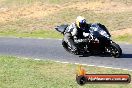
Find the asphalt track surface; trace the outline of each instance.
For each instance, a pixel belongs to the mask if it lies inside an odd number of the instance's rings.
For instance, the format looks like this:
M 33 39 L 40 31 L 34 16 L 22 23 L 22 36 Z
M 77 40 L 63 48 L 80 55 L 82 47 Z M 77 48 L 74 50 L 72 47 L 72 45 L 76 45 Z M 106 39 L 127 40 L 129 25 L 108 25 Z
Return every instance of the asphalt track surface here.
M 123 51 L 123 54 L 121 58 L 117 58 L 105 56 L 88 56 L 90 55 L 85 56 L 73 55 L 69 53 L 64 50 L 61 44 L 61 40 L 53 39 L 38 39 L 20 38 L 9 38 L 1 37 L 0 40 L 0 55 L 7 55 L 23 57 L 34 58 L 44 59 L 58 61 L 64 62 L 77 63 L 90 65 L 101 66 L 111 67 L 116 68 L 120 68 L 125 69 L 132 70 L 132 45 L 128 44 L 120 44 L 121 47 Z

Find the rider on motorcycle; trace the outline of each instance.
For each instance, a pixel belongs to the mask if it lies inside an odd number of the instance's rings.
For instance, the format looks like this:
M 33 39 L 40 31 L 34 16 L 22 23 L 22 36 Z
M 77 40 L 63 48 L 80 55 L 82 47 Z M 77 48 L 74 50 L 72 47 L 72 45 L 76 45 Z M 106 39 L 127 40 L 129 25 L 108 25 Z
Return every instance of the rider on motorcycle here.
M 65 31 L 64 36 L 64 41 L 68 43 L 68 44 L 72 49 L 73 52 L 77 52 L 77 46 L 75 45 L 75 41 L 86 42 L 90 40 L 88 38 L 89 34 L 90 24 L 87 23 L 85 18 L 81 16 L 79 16 L 75 19 L 77 20 L 69 26 L 67 28 Z

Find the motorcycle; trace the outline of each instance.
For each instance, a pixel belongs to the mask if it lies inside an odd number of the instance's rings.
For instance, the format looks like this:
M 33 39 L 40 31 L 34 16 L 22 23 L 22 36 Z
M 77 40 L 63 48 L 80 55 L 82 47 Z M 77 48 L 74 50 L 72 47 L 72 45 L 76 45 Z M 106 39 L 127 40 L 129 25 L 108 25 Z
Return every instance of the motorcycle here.
M 64 41 L 64 38 L 62 41 L 62 45 L 66 51 L 71 53 L 74 54 L 85 54 L 83 53 L 88 54 L 88 53 L 95 54 L 108 54 L 113 57 L 118 58 L 122 55 L 122 50 L 119 45 L 114 42 L 111 40 L 111 36 L 109 32 L 106 27 L 100 24 L 96 23 L 95 24 L 91 24 L 90 30 L 89 30 L 90 32 L 88 38 L 89 36 L 90 41 L 88 41 L 84 43 L 82 43 L 74 41 L 78 49 L 78 51 L 77 51 L 78 53 L 73 53 L 71 47 L 67 44 L 68 43 Z M 70 25 L 63 25 L 65 24 L 55 27 L 56 30 L 64 35 L 66 28 Z M 86 38 L 87 40 L 87 37 Z

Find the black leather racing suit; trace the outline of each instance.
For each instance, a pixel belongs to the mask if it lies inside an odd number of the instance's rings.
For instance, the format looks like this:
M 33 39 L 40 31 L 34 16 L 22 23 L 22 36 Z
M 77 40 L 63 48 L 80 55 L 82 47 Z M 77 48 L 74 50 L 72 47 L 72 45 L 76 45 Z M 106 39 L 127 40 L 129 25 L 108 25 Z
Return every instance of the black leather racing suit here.
M 81 40 L 79 39 L 83 40 L 84 39 L 88 36 L 89 36 L 89 34 L 90 24 L 86 24 L 86 25 L 83 29 L 76 27 L 78 26 L 74 23 L 73 22 L 70 26 L 69 25 L 65 31 L 64 36 L 64 41 L 67 42 L 70 47 L 71 47 L 73 51 L 76 51 L 77 50 L 77 46 L 75 44 L 74 40 Z M 83 42 L 83 41 L 82 40 L 82 42 Z

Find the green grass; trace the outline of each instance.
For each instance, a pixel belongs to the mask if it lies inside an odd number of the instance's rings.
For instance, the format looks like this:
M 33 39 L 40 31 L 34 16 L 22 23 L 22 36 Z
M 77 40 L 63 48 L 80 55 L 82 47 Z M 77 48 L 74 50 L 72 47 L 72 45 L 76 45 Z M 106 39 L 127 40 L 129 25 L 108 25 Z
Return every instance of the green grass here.
M 128 84 L 89 84 L 82 86 L 80 86 L 76 83 L 75 78 L 76 74 L 76 70 L 78 66 L 73 64 L 64 64 L 51 61 L 37 61 L 30 59 L 26 59 L 9 56 L 0 56 L 0 88 L 130 88 L 132 87 L 132 83 Z M 89 74 L 91 73 L 106 74 L 131 74 L 132 76 L 132 72 L 128 71 L 111 69 L 101 68 L 97 67 L 83 66 Z
M 69 24 L 75 21 L 75 19 L 78 15 L 82 15 L 83 16 L 87 19 L 89 23 L 94 23 L 98 22 L 104 24 L 110 31 L 112 30 L 116 30 L 128 28 L 132 28 L 132 17 L 131 19 L 132 14 L 132 10 L 128 11 L 121 12 L 115 11 L 117 12 L 110 12 L 104 11 L 106 12 L 100 12 L 102 11 L 97 12 L 93 10 L 86 10 L 88 9 L 79 10 L 74 7 L 72 8 L 63 8 L 64 7 L 71 4 L 72 3 L 84 2 L 88 3 L 93 2 L 100 2 L 104 3 L 105 2 L 110 3 L 104 0 L 82 0 L 83 1 L 77 0 L 0 0 L 0 4 L 1 8 L 6 8 L 7 9 L 9 10 L 9 14 L 11 15 L 9 19 L 5 19 L 7 20 L 5 22 L 1 21 L 0 22 L 0 36 L 6 36 L 25 37 L 34 37 L 39 38 L 37 37 L 46 38 L 62 38 L 62 35 L 61 35 L 54 30 L 54 27 L 57 25 L 64 24 L 62 23 L 67 23 Z M 60 6 L 59 8 L 55 8 L 60 10 L 46 16 L 43 13 L 42 16 L 35 18 L 25 18 L 19 14 L 17 15 L 13 15 L 18 13 L 11 14 L 10 13 L 10 9 L 14 12 L 21 8 L 25 7 L 30 8 L 30 6 L 34 5 L 34 3 L 38 3 L 38 2 L 40 3 L 35 5 L 41 6 L 41 4 L 43 9 L 43 6 L 43 5 L 48 4 L 47 8 L 45 9 L 51 8 L 53 5 L 53 7 Z M 132 4 L 132 0 L 110 0 L 113 2 L 117 2 L 119 3 L 128 5 L 128 6 Z M 118 39 L 116 36 L 115 40 L 127 41 L 125 40 L 127 39 L 122 40 L 122 39 L 119 35 Z M 29 13 L 27 16 L 32 14 L 33 13 Z M 34 10 L 32 7 L 31 12 Z M 14 19 L 10 19 L 12 16 L 13 18 Z M 27 10 L 25 13 L 28 12 Z M 62 7 L 63 9 L 60 9 Z M 37 8 L 39 7 L 34 7 Z M 39 10 L 38 8 L 37 10 Z M 45 10 L 41 10 L 43 11 Z M 4 13 L 3 11 L 2 13 Z M 128 38 L 127 36 L 126 38 Z M 1 9 L 0 10 L 1 12 Z M 47 30 L 48 29 L 50 30 Z
M 1 31 L 0 36 L 7 37 L 21 37 L 19 38 L 24 37 L 37 38 L 53 38 L 58 39 L 63 38 L 63 35 L 54 30 L 36 30 L 38 31 L 30 32 L 2 32 Z
M 123 42 L 132 43 L 132 35 L 129 34 L 125 34 L 125 35 L 113 37 L 114 40 L 119 42 Z
M 131 12 L 119 12 L 115 13 L 103 12 L 97 13 L 93 11 L 83 10 L 85 11 L 76 10 L 75 8 L 73 9 L 65 9 L 65 11 L 60 11 L 59 13 L 51 15 L 52 16 L 48 16 L 48 18 L 52 19 L 52 22 L 50 23 L 56 23 L 54 24 L 58 23 L 59 24 L 64 23 L 66 22 L 70 24 L 72 22 L 74 22 L 75 18 L 79 15 L 81 15 L 85 17 L 89 23 L 98 23 L 96 22 L 104 24 L 109 30 L 117 30 L 126 28 L 130 28 L 132 27 L 131 23 L 132 25 L 132 18 L 130 18 L 132 14 L 132 10 Z M 54 21 L 58 20 L 57 21 L 57 22 Z

